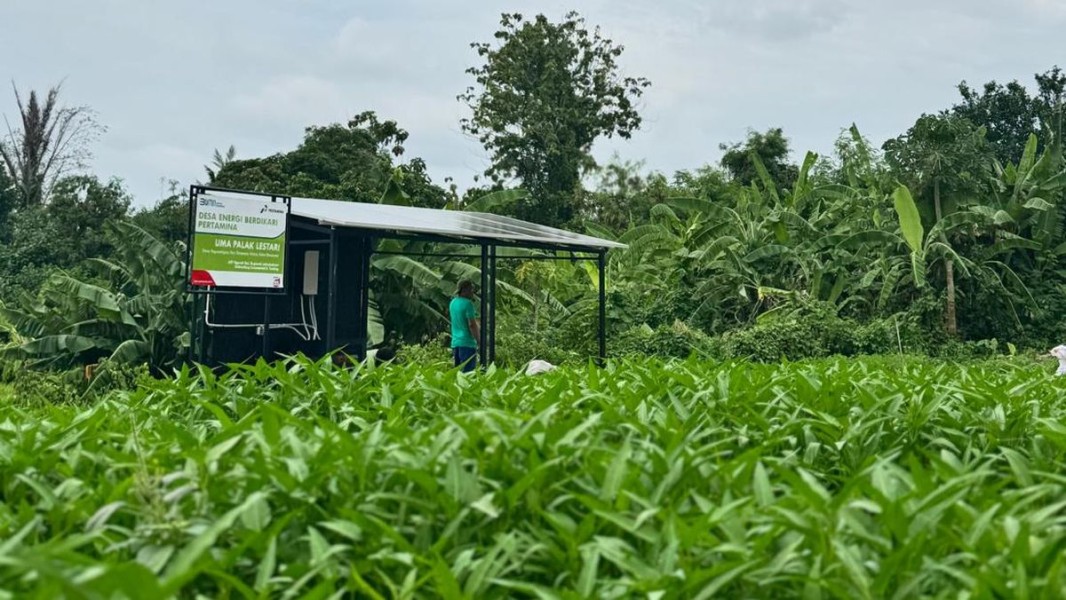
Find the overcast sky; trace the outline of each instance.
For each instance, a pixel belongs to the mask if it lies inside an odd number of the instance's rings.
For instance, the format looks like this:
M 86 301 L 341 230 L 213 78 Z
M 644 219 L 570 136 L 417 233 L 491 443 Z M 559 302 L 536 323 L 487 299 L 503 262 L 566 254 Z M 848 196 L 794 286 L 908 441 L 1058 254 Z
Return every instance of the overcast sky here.
M 12 80 L 22 89 L 44 89 L 64 79 L 63 96 L 68 103 L 90 105 L 108 130 L 96 145 L 92 169 L 98 176 L 122 178 L 140 206 L 160 199 L 162 177 L 190 184 L 201 178 L 214 149 L 235 145 L 240 158 L 259 157 L 296 148 L 307 125 L 338 122 L 369 109 L 409 130 L 408 156 L 423 156 L 436 183 L 451 177 L 464 187 L 488 165 L 481 146 L 460 131 L 458 123 L 467 110 L 454 98 L 472 82 L 464 70 L 477 62 L 469 43 L 490 40 L 502 11 L 541 12 L 556 19 L 572 8 L 626 49 L 621 62 L 624 72 L 652 80 L 642 102 L 643 127 L 628 141 L 601 141 L 594 150 L 601 162 L 617 153 L 623 160 L 644 161 L 646 169 L 669 173 L 718 161 L 720 143 L 741 140 L 749 128 L 783 127 L 796 156 L 808 149 L 827 153 L 841 130 L 853 122 L 876 144 L 905 130 L 919 114 L 949 107 L 957 98 L 957 82 L 1019 79 L 1031 87 L 1032 74 L 1066 62 L 1066 0 L 588 0 L 525 2 L 405 0 L 375 2 L 327 0 L 0 0 L 0 78 Z M 14 116 L 13 95 L 0 91 L 0 113 Z

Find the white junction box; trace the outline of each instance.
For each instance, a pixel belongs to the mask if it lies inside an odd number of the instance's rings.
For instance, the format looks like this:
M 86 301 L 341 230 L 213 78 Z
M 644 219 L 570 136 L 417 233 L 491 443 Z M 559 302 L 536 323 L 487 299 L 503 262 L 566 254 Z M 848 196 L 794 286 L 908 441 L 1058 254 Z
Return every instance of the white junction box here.
M 318 285 L 319 263 L 320 251 L 305 251 L 304 256 L 303 287 L 303 294 L 307 296 L 312 296 L 317 295 Z

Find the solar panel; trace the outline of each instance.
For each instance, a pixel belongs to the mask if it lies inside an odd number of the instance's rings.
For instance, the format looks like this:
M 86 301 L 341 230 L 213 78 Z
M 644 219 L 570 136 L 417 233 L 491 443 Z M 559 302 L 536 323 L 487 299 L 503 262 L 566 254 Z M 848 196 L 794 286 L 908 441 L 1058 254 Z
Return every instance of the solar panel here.
M 317 199 L 291 198 L 291 214 L 314 220 L 323 225 L 416 234 L 426 234 L 472 240 L 493 240 L 503 242 L 541 244 L 560 247 L 597 249 L 624 248 L 625 244 L 493 214 Z

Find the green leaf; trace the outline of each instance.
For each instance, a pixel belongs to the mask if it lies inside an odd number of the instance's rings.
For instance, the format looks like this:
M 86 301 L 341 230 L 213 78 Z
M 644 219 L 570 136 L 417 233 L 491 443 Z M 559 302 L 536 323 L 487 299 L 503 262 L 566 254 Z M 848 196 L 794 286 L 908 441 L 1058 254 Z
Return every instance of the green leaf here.
M 273 575 L 276 567 L 277 541 L 277 537 L 271 537 L 268 544 L 266 552 L 256 571 L 256 576 L 254 584 L 254 589 L 260 592 L 267 592 L 270 579 Z
M 186 582 L 195 577 L 202 568 L 196 566 L 198 562 L 213 546 L 222 533 L 231 528 L 240 515 L 256 504 L 265 495 L 261 492 L 254 492 L 246 498 L 242 504 L 226 512 L 183 547 L 171 563 L 164 574 L 163 585 L 166 594 L 173 594 Z
M 761 461 L 757 461 L 753 473 L 753 489 L 756 501 L 761 506 L 768 506 L 773 502 L 774 498 L 768 475 Z
M 771 198 L 774 206 L 780 204 L 780 199 L 777 190 L 776 185 L 758 154 L 752 151 L 749 155 L 756 170 L 759 180 L 762 185 L 763 189 Z
M 1032 197 L 1023 206 L 1024 208 L 1033 210 L 1044 211 L 1052 210 L 1055 206 L 1053 204 L 1039 197 Z
M 261 531 L 269 525 L 271 520 L 271 510 L 268 502 L 265 496 L 261 496 L 256 501 L 249 505 L 248 509 L 241 513 L 241 521 L 244 526 L 253 531 Z
M 113 361 L 130 364 L 134 364 L 148 361 L 151 357 L 151 347 L 146 341 L 137 339 L 128 339 L 119 344 L 112 353 L 110 357 Z
M 117 564 L 103 566 L 102 572 L 97 576 L 76 581 L 81 594 L 92 592 L 88 597 L 124 598 L 160 598 L 164 597 L 155 574 L 143 565 L 136 562 L 125 562 Z
M 60 334 L 44 336 L 25 343 L 21 346 L 21 350 L 30 356 L 45 357 L 63 354 L 77 355 L 90 350 L 97 348 L 97 343 L 94 339 L 77 335 Z
M 392 172 L 378 203 L 385 205 L 412 206 L 411 197 L 400 187 L 405 174 L 397 167 Z
M 137 552 L 136 561 L 143 565 L 153 573 L 157 574 L 161 572 L 176 551 L 176 547 L 169 545 L 162 546 L 151 544 L 141 547 L 141 549 Z
M 1030 133 L 1025 146 L 1022 156 L 1018 165 L 1018 172 L 1024 174 L 1028 174 L 1032 170 L 1036 160 L 1036 154 L 1038 146 L 1038 139 L 1035 133 Z
M 913 253 L 919 253 L 923 247 L 924 232 L 919 213 L 912 197 L 906 186 L 901 185 L 896 188 L 893 194 L 894 207 L 900 222 L 901 231 L 905 240 Z
M 615 500 L 625 479 L 626 474 L 628 470 L 628 463 L 632 448 L 628 440 L 626 440 L 621 447 L 614 455 L 606 472 L 599 496 L 601 500 L 610 502 Z
M 505 209 L 513 205 L 518 201 L 529 197 L 528 191 L 521 189 L 513 189 L 511 190 L 499 190 L 485 194 L 466 204 L 462 207 L 464 211 L 490 213 Z

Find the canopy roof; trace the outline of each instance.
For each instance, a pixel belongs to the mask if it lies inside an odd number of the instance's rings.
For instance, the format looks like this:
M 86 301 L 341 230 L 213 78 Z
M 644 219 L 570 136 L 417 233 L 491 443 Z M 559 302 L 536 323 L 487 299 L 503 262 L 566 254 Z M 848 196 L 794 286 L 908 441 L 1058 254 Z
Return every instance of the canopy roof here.
M 290 206 L 291 214 L 313 220 L 322 225 L 384 231 L 401 234 L 424 235 L 480 242 L 490 241 L 523 246 L 545 246 L 562 249 L 585 250 L 601 250 L 626 247 L 621 243 L 571 232 L 494 214 L 446 210 L 293 197 Z

